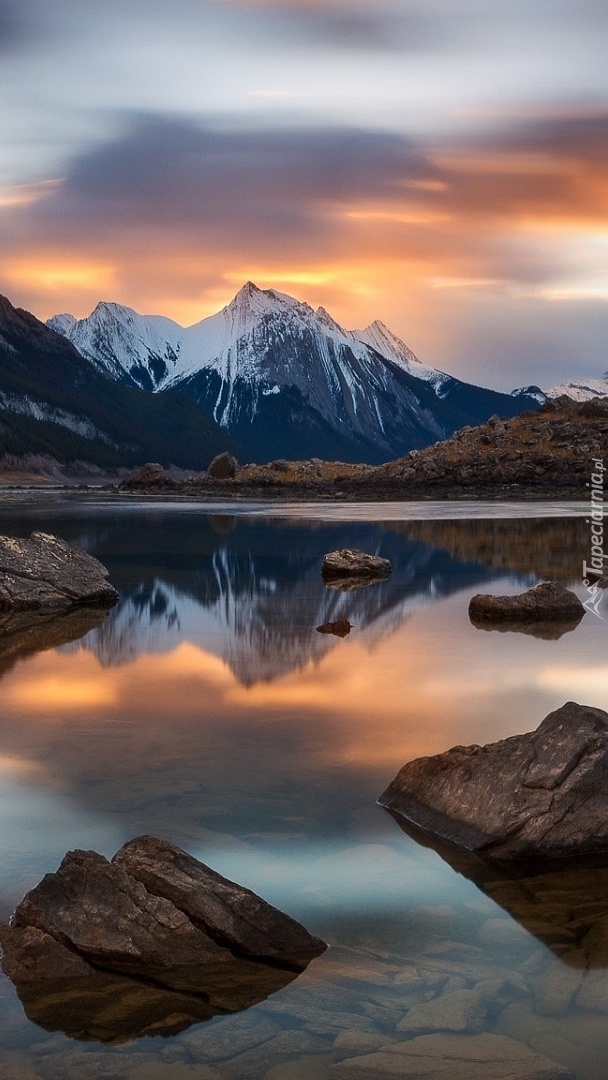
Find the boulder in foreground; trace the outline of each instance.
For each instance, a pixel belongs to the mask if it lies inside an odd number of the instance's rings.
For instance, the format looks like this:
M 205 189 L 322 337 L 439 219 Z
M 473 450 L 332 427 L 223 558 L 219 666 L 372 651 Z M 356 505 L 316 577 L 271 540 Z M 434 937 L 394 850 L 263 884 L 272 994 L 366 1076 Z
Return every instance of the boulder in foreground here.
M 469 606 L 469 615 L 472 620 L 514 620 L 518 621 L 533 620 L 547 621 L 552 619 L 563 621 L 579 619 L 585 614 L 585 609 L 575 593 L 567 589 L 557 581 L 549 581 L 538 584 L 524 593 L 513 596 L 499 596 L 479 594 L 472 597 Z
M 380 797 L 380 804 L 439 838 L 494 860 L 562 859 L 587 854 L 608 852 L 608 714 L 602 710 L 569 702 L 545 718 L 536 731 L 515 736 L 484 746 L 456 746 L 445 753 L 408 762 Z
M 29 539 L 0 536 L 0 612 L 14 612 L 31 610 L 46 611 L 60 611 L 79 604 L 114 604 L 119 595 L 108 580 L 108 571 L 97 559 L 78 548 L 72 547 L 58 537 L 41 532 L 33 532 Z
M 372 582 L 386 578 L 390 575 L 392 568 L 390 560 L 355 549 L 347 548 L 325 554 L 323 558 L 321 574 L 325 583 L 334 587 L 341 588 L 359 587 Z
M 77 986 L 96 971 L 114 972 L 159 987 L 203 998 L 210 1015 L 247 1008 L 285 984 L 327 945 L 309 934 L 304 927 L 251 892 L 224 878 L 175 846 L 146 835 L 126 843 L 111 862 L 93 851 L 69 851 L 56 873 L 48 874 L 18 905 L 10 926 L 0 927 L 4 970 L 19 988 L 37 1001 L 52 1001 L 56 985 Z

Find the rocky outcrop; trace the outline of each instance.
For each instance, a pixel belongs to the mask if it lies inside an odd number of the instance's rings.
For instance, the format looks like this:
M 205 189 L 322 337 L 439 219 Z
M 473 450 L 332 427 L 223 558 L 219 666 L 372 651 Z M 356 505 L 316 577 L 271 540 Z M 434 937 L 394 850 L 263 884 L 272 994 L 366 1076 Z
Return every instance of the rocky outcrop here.
M 69 545 L 59 538 L 42 532 L 33 532 L 29 539 L 0 536 L 0 613 L 30 611 L 56 612 L 81 604 L 114 604 L 119 595 L 108 580 L 108 571 L 99 561 L 84 551 Z
M 74 1023 L 75 991 L 101 972 L 113 972 L 171 992 L 166 1000 L 155 994 L 153 1011 L 157 1023 L 175 1024 L 184 1010 L 174 1009 L 180 994 L 196 998 L 188 1014 L 196 1019 L 246 1008 L 283 986 L 327 947 L 322 941 L 250 891 L 229 881 L 171 844 L 145 836 L 127 843 L 111 861 L 92 851 L 68 852 L 56 873 L 49 874 L 19 903 L 10 926 L 0 927 L 3 968 L 36 1013 L 54 1007 L 56 986 L 61 985 L 64 1004 Z M 104 1021 L 98 1016 L 107 988 L 103 979 L 95 978 L 86 999 L 90 1008 L 89 1027 Z M 121 1017 L 120 1031 L 149 1028 L 144 1001 L 136 994 L 133 1015 Z
M 214 457 L 209 464 L 207 469 L 207 473 L 210 478 L 222 480 L 235 478 L 238 465 L 238 463 L 235 457 L 227 452 L 222 452 Z
M 133 491 L 142 491 L 147 490 L 160 491 L 176 487 L 175 481 L 168 474 L 162 465 L 158 463 L 150 462 L 134 470 L 131 475 L 125 478 L 120 485 L 120 490 Z
M 535 621 L 559 621 L 580 620 L 585 613 L 585 609 L 575 593 L 567 589 L 557 581 L 549 581 L 538 584 L 524 593 L 513 596 L 501 595 L 478 594 L 472 597 L 469 604 L 469 615 L 472 620 L 495 621 L 512 620 L 516 622 Z
M 546 717 L 536 731 L 512 737 L 486 746 L 457 746 L 442 754 L 419 759 L 406 764 L 379 799 L 380 804 L 439 838 L 494 860 L 556 859 L 608 851 L 608 715 L 605 711 L 570 702 Z
M 335 588 L 354 588 L 387 578 L 390 574 L 392 569 L 390 560 L 355 549 L 347 548 L 324 554 L 321 573 L 325 584 Z

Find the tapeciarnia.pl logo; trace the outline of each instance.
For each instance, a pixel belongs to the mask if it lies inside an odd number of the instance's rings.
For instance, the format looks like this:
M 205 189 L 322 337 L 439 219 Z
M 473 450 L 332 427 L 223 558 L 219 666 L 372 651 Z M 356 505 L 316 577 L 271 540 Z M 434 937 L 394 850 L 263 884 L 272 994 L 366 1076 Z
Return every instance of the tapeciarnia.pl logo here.
M 591 560 L 589 564 L 584 559 L 583 564 L 583 583 L 590 595 L 583 603 L 583 606 L 604 621 L 599 609 L 603 593 L 598 583 L 604 576 L 604 567 L 605 557 L 603 548 L 604 528 L 603 524 L 604 514 L 604 476 L 605 468 L 603 459 L 592 459 L 593 471 L 589 482 L 586 486 L 590 488 L 590 518 L 585 520 L 590 524 Z

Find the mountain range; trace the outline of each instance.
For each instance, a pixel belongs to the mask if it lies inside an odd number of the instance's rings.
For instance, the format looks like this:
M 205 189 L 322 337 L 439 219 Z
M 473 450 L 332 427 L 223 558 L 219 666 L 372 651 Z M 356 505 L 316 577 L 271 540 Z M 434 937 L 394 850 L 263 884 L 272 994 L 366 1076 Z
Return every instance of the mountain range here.
M 178 389 L 238 442 L 245 460 L 258 462 L 278 458 L 320 458 L 379 463 L 443 438 L 464 425 L 480 423 L 494 413 L 509 417 L 538 404 L 537 398 L 525 392 L 516 397 L 468 384 L 420 363 L 408 347 L 379 321 L 360 331 L 345 330 L 322 308 L 317 309 L 274 290 L 261 290 L 249 281 L 223 310 L 186 329 L 163 317 L 142 316 L 118 304 L 100 303 L 89 317 L 80 321 L 69 315 L 58 315 L 49 320 L 48 327 L 65 336 L 94 367 L 124 385 L 159 394 Z
M 443 439 L 462 426 L 477 425 L 497 413 L 505 418 L 539 406 L 547 396 L 535 386 L 507 394 L 469 384 L 421 363 L 405 343 L 378 320 L 363 330 L 345 330 L 322 308 L 315 309 L 276 290 L 261 290 L 249 281 L 221 311 L 186 329 L 163 316 L 144 316 L 116 303 L 100 302 L 89 317 L 79 320 L 67 314 L 53 316 L 46 325 L 0 297 L 0 454 L 47 454 L 65 463 L 78 458 L 110 470 L 151 460 L 201 470 L 218 451 L 228 449 L 243 461 L 262 462 L 278 458 L 318 458 L 378 464 Z

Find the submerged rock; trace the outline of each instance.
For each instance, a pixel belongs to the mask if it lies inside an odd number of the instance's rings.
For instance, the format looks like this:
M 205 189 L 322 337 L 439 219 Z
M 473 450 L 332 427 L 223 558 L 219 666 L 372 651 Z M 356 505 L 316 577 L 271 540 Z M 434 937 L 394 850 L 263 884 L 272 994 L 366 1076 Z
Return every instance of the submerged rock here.
M 415 760 L 405 765 L 380 798 L 380 804 L 433 834 L 466 849 L 497 860 L 555 859 L 608 851 L 608 712 L 569 702 L 545 718 L 536 731 L 511 737 L 485 746 L 457 746 L 442 754 Z
M 29 610 L 58 611 L 82 604 L 114 604 L 119 596 L 108 580 L 108 571 L 97 559 L 80 549 L 69 545 L 57 536 L 34 531 L 28 539 L 0 536 L 0 612 L 20 612 Z
M 332 1066 L 330 1074 L 338 1080 L 355 1080 L 360 1077 L 364 1080 L 385 1080 L 408 1077 L 432 1080 L 536 1080 L 576 1080 L 573 1072 L 522 1043 L 503 1035 L 488 1033 L 471 1035 L 435 1033 L 387 1045 L 380 1051 L 346 1059 Z
M 469 615 L 472 620 L 538 620 L 542 621 L 555 620 L 580 620 L 585 613 L 585 609 L 576 595 L 556 581 L 549 581 L 538 584 L 524 593 L 513 596 L 498 596 L 479 594 L 472 597 L 469 606 Z
M 386 578 L 390 575 L 392 568 L 390 560 L 355 549 L 347 548 L 324 554 L 321 573 L 325 584 L 331 587 L 343 589 L 358 588 L 364 585 Z
M 110 862 L 93 851 L 69 851 L 55 874 L 49 874 L 19 903 L 10 926 L 0 927 L 4 972 L 14 981 L 29 1016 L 42 1024 L 90 1033 L 82 1036 L 114 1041 L 155 1030 L 171 1032 L 213 1015 L 248 1008 L 289 982 L 326 948 L 325 943 L 309 934 L 304 927 L 251 892 L 226 879 L 171 844 L 145 836 L 127 843 Z

